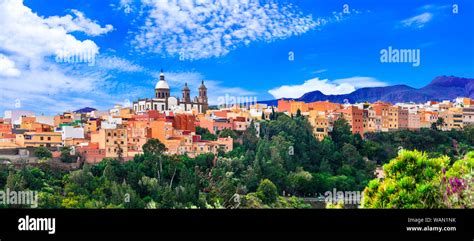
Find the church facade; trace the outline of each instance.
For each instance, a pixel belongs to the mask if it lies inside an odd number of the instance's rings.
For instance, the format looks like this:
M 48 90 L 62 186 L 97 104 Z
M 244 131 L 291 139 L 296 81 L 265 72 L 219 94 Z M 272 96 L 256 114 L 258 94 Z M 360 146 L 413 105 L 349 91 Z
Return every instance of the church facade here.
M 208 108 L 208 103 L 207 90 L 203 80 L 198 89 L 198 95 L 191 100 L 191 95 L 190 90 L 186 82 L 182 90 L 182 96 L 181 98 L 170 96 L 170 88 L 167 82 L 166 82 L 164 74 L 162 70 L 160 74 L 160 79 L 157 83 L 155 87 L 155 98 L 140 99 L 134 102 L 133 103 L 133 110 L 137 113 L 144 113 L 150 110 L 163 111 L 190 111 L 195 110 L 201 113 L 205 113 Z

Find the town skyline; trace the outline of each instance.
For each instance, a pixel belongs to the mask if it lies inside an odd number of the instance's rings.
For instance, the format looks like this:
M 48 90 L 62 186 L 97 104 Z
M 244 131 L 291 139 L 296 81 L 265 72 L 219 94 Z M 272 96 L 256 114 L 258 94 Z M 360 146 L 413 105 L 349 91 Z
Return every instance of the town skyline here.
M 190 105 L 201 93 L 200 92 L 201 87 L 204 86 L 206 98 L 205 102 L 206 106 L 203 110 L 205 112 L 209 107 L 214 109 L 239 107 L 249 108 L 253 105 L 263 104 L 269 106 L 278 107 L 278 100 L 293 100 L 301 103 L 322 102 L 338 103 L 342 104 L 355 105 L 366 103 L 385 102 L 381 99 L 376 99 L 375 101 L 359 100 L 351 103 L 348 99 L 345 99 L 341 102 L 330 101 L 329 98 L 311 101 L 304 100 L 305 95 L 298 98 L 289 98 L 283 97 L 271 100 L 257 100 L 257 98 L 252 96 L 233 96 L 227 95 L 218 97 L 217 103 L 209 105 L 207 101 L 207 89 L 204 85 L 205 80 L 201 80 L 201 86 L 194 90 L 190 90 L 187 83 L 182 84 L 182 88 L 177 88 L 177 86 L 169 86 L 165 78 L 166 75 L 163 69 L 160 69 L 160 78 L 156 80 L 155 91 L 151 91 L 151 87 L 147 96 L 139 97 L 137 99 L 129 100 L 128 99 L 123 103 L 116 103 L 103 109 L 97 109 L 92 106 L 79 106 L 75 109 L 61 110 L 45 114 L 46 113 L 37 113 L 37 111 L 33 110 L 22 109 L 20 105 L 0 113 L 0 117 L 4 117 L 5 113 L 17 110 L 20 111 L 26 111 L 32 113 L 36 116 L 54 115 L 64 113 L 72 113 L 91 108 L 100 111 L 108 111 L 115 108 L 128 108 L 139 114 L 144 113 L 149 110 L 154 110 L 163 111 L 164 109 L 152 109 L 154 108 L 147 109 L 143 108 L 139 111 L 139 105 L 144 105 L 145 101 L 157 100 L 158 96 L 157 89 L 161 82 L 165 81 L 168 91 L 174 94 L 168 94 L 168 96 L 177 99 L 173 101 L 189 101 Z M 396 102 L 390 101 L 386 102 L 396 105 L 405 104 L 417 104 L 421 105 L 430 102 L 441 102 L 445 101 L 450 102 L 454 102 L 460 98 L 465 98 L 469 99 L 469 94 L 464 95 L 459 95 L 454 98 L 428 99 L 425 101 L 400 101 Z M 438 79 L 444 80 L 444 78 L 454 78 L 454 82 L 458 79 L 464 79 L 472 82 L 472 79 L 460 78 L 452 76 L 448 77 L 444 76 L 439 76 L 434 81 Z M 191 106 L 185 109 L 179 108 L 173 110 L 166 108 L 167 111 L 175 112 L 174 111 L 180 112 L 191 110 Z M 187 99 L 182 92 L 185 87 L 189 92 Z M 346 96 L 346 95 L 329 95 L 325 97 L 331 97 Z M 313 92 L 308 92 L 304 94 L 310 94 Z M 152 96 L 153 92 L 157 96 Z M 181 92 L 179 95 L 177 90 Z M 441 83 L 445 85 L 447 83 Z
M 350 238 L 383 238 L 398 233 L 411 237 L 432 233 L 437 237 L 470 234 L 474 204 L 474 63 L 473 0 L 440 1 L 436 0 L 168 0 L 0 0 L 0 214 L 0 238 L 39 236 L 62 239 L 82 235 L 86 238 L 112 234 L 119 237 L 167 233 L 236 232 L 271 234 L 289 233 L 328 233 L 337 238 L 347 232 Z M 335 216 L 330 209 L 340 209 Z
M 159 77 L 160 67 L 166 71 L 174 96 L 179 95 L 184 82 L 188 82 L 190 88 L 195 90 L 204 79 L 209 89 L 209 103 L 214 106 L 222 96 L 250 96 L 262 100 L 300 97 L 302 93 L 318 90 L 325 94 L 346 94 L 364 87 L 386 86 L 404 84 L 417 88 L 424 86 L 437 76 L 446 75 L 470 78 L 474 75 L 473 33 L 465 31 L 473 6 L 473 2 L 463 1 L 452 4 L 421 4 L 408 1 L 386 3 L 333 1 L 329 3 L 289 1 L 251 1 L 246 5 L 241 1 L 229 1 L 230 5 L 210 1 L 208 9 L 200 8 L 198 2 L 191 9 L 183 3 L 113 0 L 97 3 L 52 1 L 48 7 L 34 1 L 8 0 L 1 3 L 0 8 L 3 18 L 1 35 L 9 36 L 0 43 L 0 60 L 2 64 L 0 74 L 1 94 L 0 113 L 17 106 L 46 114 L 54 114 L 58 111 L 74 110 L 88 106 L 104 110 L 115 104 L 153 96 L 149 91 Z M 233 12 L 234 8 L 247 12 L 247 18 Z M 168 26 L 162 23 L 160 15 L 167 16 Z M 356 27 L 366 22 L 372 22 L 363 29 Z M 226 18 L 231 26 L 225 25 L 219 18 Z M 181 15 L 190 17 L 185 21 L 179 19 Z M 181 34 L 180 29 L 185 29 L 189 34 Z M 200 14 L 215 17 L 199 18 Z M 20 23 L 17 19 L 28 19 Z M 173 36 L 179 37 L 174 43 Z M 144 25 L 147 20 L 151 25 Z

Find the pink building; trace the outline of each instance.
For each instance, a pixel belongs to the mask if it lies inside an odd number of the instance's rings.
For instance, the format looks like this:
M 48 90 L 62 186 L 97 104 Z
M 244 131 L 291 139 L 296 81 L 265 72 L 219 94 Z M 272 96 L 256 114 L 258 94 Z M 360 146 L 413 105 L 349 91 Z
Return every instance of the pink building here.
M 212 134 L 216 134 L 217 132 L 227 128 L 228 129 L 233 129 L 233 123 L 227 119 L 219 118 L 221 119 L 215 119 L 201 118 L 199 122 L 199 126 L 202 128 L 207 128 Z
M 398 119 L 398 125 L 399 129 L 408 129 L 409 119 L 409 113 L 407 109 L 399 108 Z
M 412 130 L 416 130 L 420 129 L 420 115 L 418 113 L 414 112 L 408 114 L 408 129 Z

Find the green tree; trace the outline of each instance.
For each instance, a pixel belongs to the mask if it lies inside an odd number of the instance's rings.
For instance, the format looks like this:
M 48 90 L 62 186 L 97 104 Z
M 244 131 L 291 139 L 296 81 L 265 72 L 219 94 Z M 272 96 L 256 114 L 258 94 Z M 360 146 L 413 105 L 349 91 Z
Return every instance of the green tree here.
M 442 170 L 447 168 L 450 162 L 448 157 L 429 158 L 427 154 L 417 151 L 406 151 L 404 150 L 394 159 L 384 166 L 385 177 L 383 181 L 376 179 L 370 181 L 364 192 L 363 207 L 368 208 L 439 208 L 443 207 L 442 201 L 443 197 L 439 190 L 440 176 Z
M 435 121 L 437 122 L 433 122 L 431 125 L 431 129 L 436 130 L 440 130 L 444 125 L 444 119 L 440 117 Z
M 246 150 L 254 150 L 256 149 L 256 145 L 258 141 L 257 132 L 253 121 L 252 121 L 249 126 L 244 132 L 242 137 L 243 139 L 243 144 Z
M 75 155 L 71 155 L 72 149 L 70 146 L 65 146 L 60 148 L 60 160 L 63 162 L 68 163 L 72 163 L 76 161 L 75 157 L 76 157 Z
M 35 155 L 40 159 L 47 159 L 52 158 L 52 154 L 50 150 L 49 150 L 45 147 L 37 147 L 35 151 Z
M 217 136 L 211 133 L 210 132 L 207 128 L 203 128 L 198 126 L 196 126 L 196 134 L 201 136 L 201 139 L 204 140 L 210 140 L 212 141 L 217 140 Z
M 313 176 L 309 172 L 305 171 L 301 168 L 299 168 L 296 172 L 292 172 L 288 175 L 287 180 L 287 185 L 290 189 L 289 191 L 296 195 L 301 196 L 305 196 L 306 192 L 311 192 L 312 188 L 311 188 Z
M 226 128 L 222 130 L 221 130 L 218 136 L 222 138 L 230 137 L 234 139 L 234 141 L 237 137 L 237 134 L 235 133 L 236 132 L 230 129 Z
M 149 155 L 157 156 L 162 155 L 162 154 L 165 150 L 165 145 L 162 143 L 157 139 L 149 139 L 142 147 L 144 154 Z
M 334 122 L 333 127 L 333 131 L 329 133 L 331 137 L 334 142 L 337 146 L 341 148 L 345 143 L 351 143 L 352 139 L 352 133 L 350 129 L 350 127 L 347 121 L 343 118 L 340 118 L 335 121 Z
M 142 148 L 145 156 L 145 159 L 151 167 L 151 171 L 156 171 L 158 179 L 160 182 L 162 180 L 163 170 L 163 153 L 166 149 L 164 144 L 162 143 L 157 139 L 150 139 L 144 144 Z M 156 166 L 156 163 L 158 163 L 158 166 Z
M 107 164 L 106 167 L 105 167 L 103 176 L 108 180 L 113 182 L 117 181 L 117 177 L 114 172 L 114 169 L 110 160 L 106 162 L 108 163 Z
M 263 179 L 260 183 L 257 190 L 256 194 L 259 199 L 263 201 L 263 203 L 268 204 L 274 203 L 277 199 L 278 195 L 277 187 L 268 179 Z
M 300 109 L 297 109 L 296 116 L 298 118 L 302 116 L 301 111 Z

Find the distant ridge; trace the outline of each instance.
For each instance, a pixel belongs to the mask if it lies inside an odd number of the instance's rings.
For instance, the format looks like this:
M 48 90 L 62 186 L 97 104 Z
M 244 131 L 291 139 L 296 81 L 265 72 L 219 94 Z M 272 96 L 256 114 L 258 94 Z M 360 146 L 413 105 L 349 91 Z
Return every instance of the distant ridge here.
M 430 100 L 437 101 L 448 100 L 452 100 L 458 97 L 468 97 L 474 99 L 474 78 L 464 78 L 452 76 L 438 76 L 432 80 L 429 84 L 422 88 L 418 89 L 405 85 L 397 85 L 382 87 L 372 87 L 360 88 L 349 94 L 337 95 L 326 95 L 319 91 L 315 91 L 309 92 L 294 100 L 306 102 L 323 101 L 329 100 L 327 101 L 338 103 L 344 103 L 346 99 L 349 103 L 366 102 L 372 103 L 380 100 L 381 101 L 392 103 L 403 102 L 410 102 L 423 103 Z M 260 103 L 277 106 L 277 100 L 266 100 L 257 102 Z M 293 98 L 284 98 L 288 100 Z
M 74 113 L 79 113 L 83 114 L 84 113 L 88 113 L 94 111 L 98 110 L 97 109 L 89 107 L 87 107 L 74 111 Z

